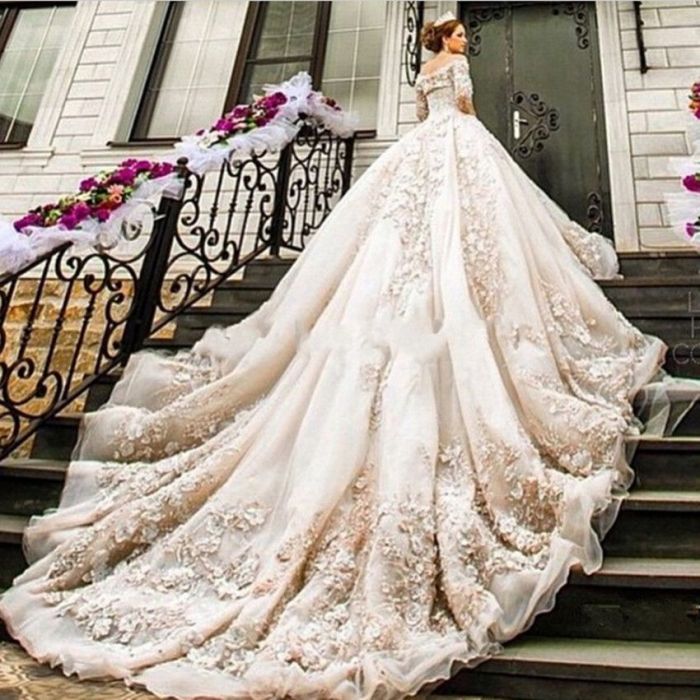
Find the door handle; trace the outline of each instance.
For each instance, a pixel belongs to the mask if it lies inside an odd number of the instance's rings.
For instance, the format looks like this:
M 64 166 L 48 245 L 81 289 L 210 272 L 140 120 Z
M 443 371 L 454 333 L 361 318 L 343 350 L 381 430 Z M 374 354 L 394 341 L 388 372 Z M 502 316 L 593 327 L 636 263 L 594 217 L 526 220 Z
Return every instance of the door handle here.
M 521 124 L 528 124 L 527 119 L 521 118 L 519 110 L 516 109 L 513 113 L 513 135 L 515 140 L 518 140 L 520 138 L 521 130 L 520 131 Z

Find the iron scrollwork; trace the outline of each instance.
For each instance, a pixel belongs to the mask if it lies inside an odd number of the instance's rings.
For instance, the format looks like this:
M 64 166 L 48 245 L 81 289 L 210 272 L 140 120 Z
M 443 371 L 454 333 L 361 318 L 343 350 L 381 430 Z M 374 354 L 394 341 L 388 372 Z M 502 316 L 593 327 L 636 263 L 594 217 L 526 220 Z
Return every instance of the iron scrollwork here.
M 34 434 L 40 425 L 66 408 L 99 379 L 127 360 L 129 355 L 142 347 L 143 341 L 259 255 L 285 247 L 300 251 L 350 185 L 353 136 L 344 139 L 305 126 L 293 141 L 278 153 L 259 153 L 225 162 L 219 170 L 199 177 L 188 170 L 185 157 L 177 162 L 183 187 L 178 194 L 163 194 L 157 208 L 147 203 L 146 219 L 124 224 L 114 244 L 82 255 L 65 243 L 14 273 L 0 276 L 0 458 L 4 458 Z
M 414 86 L 420 69 L 422 57 L 422 48 L 420 40 L 420 34 L 423 26 L 424 8 L 424 2 L 420 1 L 408 1 L 404 3 L 404 64 L 407 82 L 410 86 Z
M 552 10 L 553 14 L 558 15 L 560 12 L 565 15 L 573 17 L 576 25 L 575 30 L 578 48 L 585 49 L 589 48 L 590 44 L 589 31 L 589 22 L 587 6 L 587 2 L 567 2 L 563 3 L 554 3 Z
M 480 33 L 484 24 L 490 21 L 504 19 L 506 10 L 504 8 L 485 8 L 481 9 L 476 9 L 470 12 L 470 18 L 468 23 L 469 41 L 469 46 L 468 51 L 470 56 L 475 56 L 481 54 L 482 38 Z
M 558 110 L 550 107 L 535 93 L 528 95 L 522 91 L 518 91 L 512 96 L 512 101 L 516 108 L 525 112 L 531 119 L 523 136 L 514 144 L 513 152 L 522 158 L 528 158 L 534 153 L 540 152 L 544 146 L 544 141 L 549 138 L 552 132 L 558 130 L 560 116 Z
M 586 210 L 587 224 L 587 229 L 593 232 L 602 233 L 604 217 L 603 210 L 603 201 L 601 195 L 596 191 L 588 193 L 587 198 L 587 206 Z

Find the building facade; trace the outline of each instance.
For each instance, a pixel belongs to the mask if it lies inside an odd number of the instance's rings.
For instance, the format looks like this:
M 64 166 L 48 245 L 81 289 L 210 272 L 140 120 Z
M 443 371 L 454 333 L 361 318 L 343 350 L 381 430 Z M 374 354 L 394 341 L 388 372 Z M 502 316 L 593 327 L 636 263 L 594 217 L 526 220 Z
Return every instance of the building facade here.
M 356 178 L 377 156 L 416 123 L 407 14 L 416 4 L 393 0 L 339 0 L 332 2 L 249 2 L 245 0 L 190 0 L 185 3 L 147 0 L 80 0 L 76 2 L 0 3 L 0 214 L 12 218 L 74 189 L 81 178 L 129 157 L 159 158 L 178 137 L 210 124 L 225 110 L 259 92 L 262 84 L 282 81 L 302 69 L 311 73 L 315 85 L 360 117 L 353 172 Z M 685 129 L 687 93 L 700 72 L 700 0 L 620 0 L 583 3 L 422 2 L 424 20 L 451 9 L 468 24 L 477 112 L 533 178 L 576 218 L 612 237 L 619 251 L 678 249 L 684 243 L 669 229 L 663 194 L 680 188 L 673 162 L 691 152 Z

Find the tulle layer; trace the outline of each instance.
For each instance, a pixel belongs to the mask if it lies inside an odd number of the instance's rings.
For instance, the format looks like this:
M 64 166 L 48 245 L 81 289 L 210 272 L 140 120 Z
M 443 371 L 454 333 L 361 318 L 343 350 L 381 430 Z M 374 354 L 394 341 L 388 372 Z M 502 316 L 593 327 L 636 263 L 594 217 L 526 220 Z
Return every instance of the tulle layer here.
M 610 304 L 592 278 L 618 275 L 617 259 L 609 242 L 575 224 L 529 180 L 479 120 L 455 111 L 432 116 L 383 154 L 340 202 L 266 304 L 236 327 L 209 330 L 193 350 L 171 358 L 146 351 L 132 357 L 107 406 L 86 416 L 58 511 L 33 519 L 24 543 L 32 564 L 0 601 L 0 611 L 13 635 L 36 657 L 83 677 L 113 676 L 175 698 L 395 698 L 410 695 L 492 655 L 549 608 L 576 563 L 590 574 L 602 565 L 601 538 L 612 524 L 633 477 L 629 464 L 641 433 L 665 434 L 680 415 L 698 396 L 698 383 L 669 377 L 661 369 L 667 347 L 661 339 L 639 332 Z M 642 389 L 647 401 L 644 424 L 632 413 L 632 401 Z

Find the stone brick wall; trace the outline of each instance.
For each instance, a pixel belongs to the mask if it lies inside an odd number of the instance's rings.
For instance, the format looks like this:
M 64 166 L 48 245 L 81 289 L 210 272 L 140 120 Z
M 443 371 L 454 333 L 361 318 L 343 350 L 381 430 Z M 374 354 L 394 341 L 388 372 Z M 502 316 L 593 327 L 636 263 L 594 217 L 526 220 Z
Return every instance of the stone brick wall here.
M 685 112 L 690 85 L 700 78 L 700 2 L 693 0 L 645 0 L 642 5 L 643 34 L 649 71 L 643 75 L 640 70 L 632 2 L 620 2 L 618 6 L 635 185 L 640 243 L 643 249 L 683 245 L 669 229 L 666 209 L 663 203 L 664 192 L 679 191 L 679 180 L 673 169 L 674 162 L 691 151 L 685 132 Z

